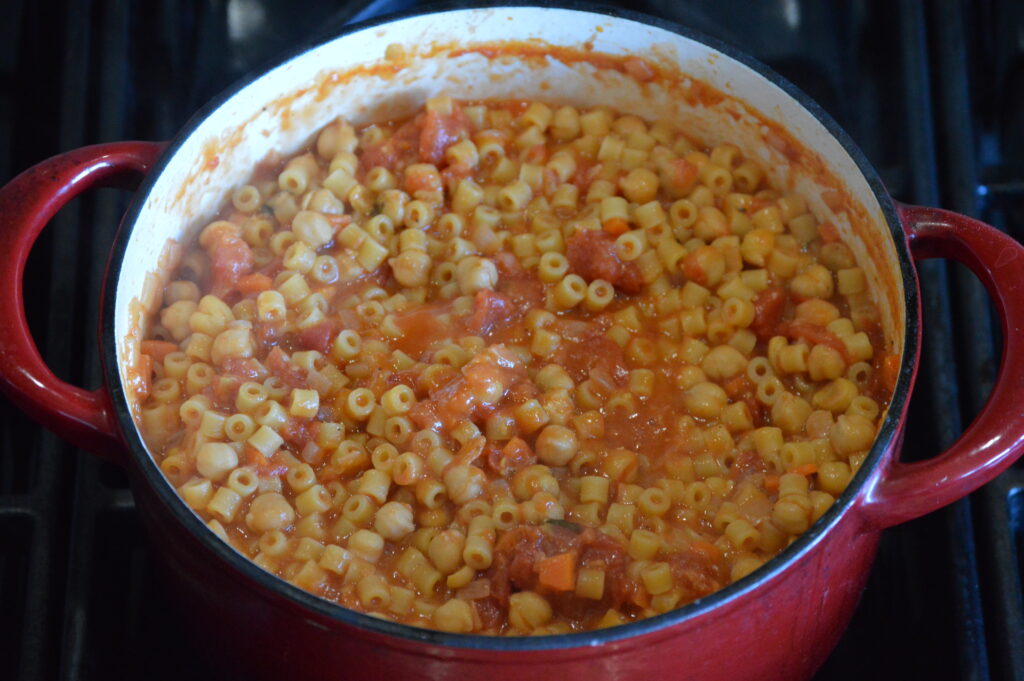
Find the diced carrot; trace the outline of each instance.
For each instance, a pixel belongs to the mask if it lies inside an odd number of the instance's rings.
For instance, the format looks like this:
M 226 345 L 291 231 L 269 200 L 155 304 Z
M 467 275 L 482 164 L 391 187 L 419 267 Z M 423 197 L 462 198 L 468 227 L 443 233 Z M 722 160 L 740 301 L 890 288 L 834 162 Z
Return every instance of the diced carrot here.
M 800 475 L 806 476 L 815 474 L 818 470 L 817 464 L 813 463 L 808 463 L 797 466 L 791 471 Z
M 603 228 L 606 233 L 616 237 L 629 231 L 628 222 L 623 218 L 611 218 L 603 223 Z
M 261 292 L 270 289 L 273 284 L 273 280 L 267 275 L 258 272 L 242 276 L 238 280 L 237 287 L 238 291 L 244 295 Z
M 765 490 L 769 492 L 773 492 L 778 490 L 779 486 L 779 475 L 769 475 L 765 476 L 763 485 Z
M 711 543 L 703 540 L 694 540 L 690 546 L 690 551 L 711 561 L 718 561 L 721 557 L 721 551 L 718 547 Z
M 153 340 L 142 340 L 140 346 L 140 350 L 141 354 L 150 356 L 154 362 L 163 362 L 166 355 L 179 350 L 179 346 L 175 343 L 169 341 Z
M 540 584 L 555 591 L 570 591 L 575 589 L 576 569 L 576 555 L 570 551 L 543 559 L 536 565 Z

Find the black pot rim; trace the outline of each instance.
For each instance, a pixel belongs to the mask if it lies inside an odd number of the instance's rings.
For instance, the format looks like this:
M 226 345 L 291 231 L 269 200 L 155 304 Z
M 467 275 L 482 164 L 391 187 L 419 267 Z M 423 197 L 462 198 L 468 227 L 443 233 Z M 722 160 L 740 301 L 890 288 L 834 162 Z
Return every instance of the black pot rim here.
M 116 305 L 116 289 L 129 239 L 141 211 L 158 178 L 173 155 L 210 114 L 262 75 L 319 47 L 356 32 L 409 18 L 468 9 L 462 3 L 446 3 L 387 15 L 347 26 L 329 37 L 304 45 L 266 68 L 247 76 L 201 107 L 173 139 L 140 186 L 120 226 L 111 251 L 103 293 L 100 322 L 104 376 L 123 436 L 131 451 L 138 472 L 174 519 L 186 528 L 205 549 L 258 586 L 324 618 L 347 626 L 431 646 L 472 650 L 522 652 L 582 649 L 646 636 L 695 620 L 770 583 L 803 557 L 852 509 L 859 495 L 865 491 L 885 453 L 897 444 L 901 420 L 909 398 L 917 359 L 919 338 L 918 295 L 916 272 L 896 209 L 878 174 L 852 139 L 816 102 L 761 62 L 725 43 L 678 24 L 638 12 L 573 0 L 559 2 L 506 0 L 472 5 L 471 9 L 561 9 L 579 11 L 655 26 L 708 46 L 758 73 L 798 102 L 825 127 L 851 157 L 871 189 L 882 210 L 897 252 L 904 291 L 905 326 L 902 362 L 889 410 L 874 444 L 862 466 L 833 506 L 804 534 L 752 574 L 708 596 L 667 613 L 620 626 L 594 631 L 532 637 L 507 637 L 445 633 L 387 621 L 329 602 L 265 571 L 211 533 L 166 480 L 137 433 L 120 379 L 113 322 Z

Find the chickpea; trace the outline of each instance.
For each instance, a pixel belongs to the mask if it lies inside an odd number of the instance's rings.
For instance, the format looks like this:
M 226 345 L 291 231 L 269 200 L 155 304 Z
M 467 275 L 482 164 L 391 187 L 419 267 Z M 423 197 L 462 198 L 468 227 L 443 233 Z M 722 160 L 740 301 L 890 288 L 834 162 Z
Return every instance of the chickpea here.
M 377 532 L 387 540 L 398 541 L 415 530 L 415 526 L 411 505 L 395 501 L 391 501 L 383 505 L 376 513 L 374 525 Z
M 329 242 L 334 235 L 334 228 L 324 215 L 311 211 L 304 210 L 297 212 L 292 221 L 292 229 L 298 238 L 312 248 L 317 249 Z
M 549 622 L 553 614 L 551 606 L 543 596 L 531 591 L 523 591 L 510 595 L 509 600 L 509 622 L 519 632 L 527 633 Z
M 472 295 L 483 289 L 493 290 L 498 281 L 498 272 L 494 263 L 487 259 L 475 256 L 469 256 L 462 259 L 458 264 L 456 270 L 456 277 L 462 295 Z
M 457 570 L 462 563 L 462 555 L 465 544 L 465 537 L 459 529 L 447 529 L 434 536 L 429 543 L 427 554 L 434 565 L 444 574 L 451 574 Z
M 734 347 L 727 345 L 722 345 L 714 348 L 707 354 L 701 363 L 701 367 L 708 378 L 715 380 L 728 379 L 745 370 L 747 365 L 747 358 Z
M 815 264 L 809 267 L 790 281 L 790 290 L 797 298 L 806 300 L 814 298 L 827 299 L 832 297 L 834 289 L 833 274 L 822 265 Z
M 875 436 L 875 424 L 864 416 L 853 414 L 840 415 L 829 433 L 829 438 L 833 446 L 838 453 L 845 456 L 868 449 L 871 445 Z
M 254 346 L 251 333 L 249 328 L 241 327 L 239 328 L 229 328 L 217 335 L 214 340 L 211 352 L 211 358 L 214 364 L 219 365 L 225 360 L 231 358 L 248 358 L 253 356 Z
M 207 442 L 200 447 L 196 455 L 196 465 L 200 474 L 211 480 L 218 481 L 239 465 L 236 450 L 228 444 L 216 442 Z
M 856 261 L 852 253 L 846 245 L 840 242 L 834 242 L 823 246 L 819 255 L 819 259 L 824 266 L 833 271 L 851 268 L 856 266 Z
M 706 382 L 701 382 L 692 386 L 684 393 L 683 398 L 684 405 L 691 415 L 703 418 L 713 418 L 718 416 L 727 403 L 728 399 L 724 389 L 714 383 Z
M 444 472 L 444 483 L 453 502 L 460 505 L 478 497 L 482 494 L 486 483 L 486 475 L 481 469 L 470 465 L 453 465 Z
M 642 204 L 648 203 L 656 198 L 659 184 L 659 177 L 652 171 L 643 167 L 631 170 L 626 177 L 620 181 L 621 188 L 626 198 L 633 203 Z
M 407 250 L 389 261 L 396 281 L 401 285 L 408 288 L 414 288 L 428 284 L 432 260 L 426 252 L 418 250 Z
M 771 230 L 763 229 L 754 229 L 743 236 L 741 247 L 741 253 L 744 261 L 756 267 L 763 267 L 766 263 L 766 259 L 774 249 L 775 245 L 775 235 Z
M 439 630 L 457 633 L 468 633 L 474 630 L 473 606 L 464 600 L 454 598 L 449 600 L 435 610 L 432 615 L 432 622 Z
M 252 502 L 245 518 L 246 524 L 255 531 L 262 532 L 281 529 L 289 525 L 294 521 L 295 513 L 292 507 L 282 494 L 274 492 L 259 494 Z
M 198 309 L 197 303 L 190 300 L 179 300 L 162 310 L 160 315 L 161 325 L 170 332 L 174 340 L 181 341 L 191 334 L 189 319 Z
M 549 466 L 564 466 L 573 458 L 578 448 L 578 442 L 575 432 L 565 426 L 557 425 L 548 425 L 541 432 L 537 439 L 535 448 L 538 459 Z

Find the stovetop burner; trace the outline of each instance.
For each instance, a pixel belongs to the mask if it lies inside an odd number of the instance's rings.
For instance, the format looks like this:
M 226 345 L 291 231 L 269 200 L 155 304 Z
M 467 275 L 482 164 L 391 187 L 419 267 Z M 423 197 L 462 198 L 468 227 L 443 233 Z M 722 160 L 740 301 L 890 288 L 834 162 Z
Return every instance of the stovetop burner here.
M 895 196 L 908 202 L 940 205 L 978 216 L 1024 240 L 1024 4 L 1008 0 L 821 3 L 816 0 L 638 0 L 618 4 L 683 23 L 757 56 L 819 101 L 861 146 Z M 420 5 L 414 0 L 329 1 L 223 0 L 132 3 L 113 0 L 8 0 L 0 27 L 0 182 L 52 154 L 99 141 L 170 138 L 202 103 L 246 73 L 271 63 L 279 55 L 351 21 Z M 156 572 L 123 473 L 76 451 L 28 422 L 16 408 L 0 400 L 0 679 L 220 678 L 183 633 L 189 625 L 175 616 Z M 931 679 L 1024 680 L 1024 469 L 1020 464 L 968 500 L 884 534 L 877 562 L 854 621 L 817 679 Z M 983 288 L 963 269 L 937 260 L 921 264 L 925 318 L 922 369 L 912 402 L 904 458 L 926 458 L 947 447 L 983 404 L 998 365 L 998 335 Z M 81 385 L 98 386 L 100 379 L 95 334 L 98 297 L 107 252 L 128 197 L 112 190 L 99 190 L 67 206 L 35 247 L 25 279 L 29 319 L 44 356 L 59 376 Z

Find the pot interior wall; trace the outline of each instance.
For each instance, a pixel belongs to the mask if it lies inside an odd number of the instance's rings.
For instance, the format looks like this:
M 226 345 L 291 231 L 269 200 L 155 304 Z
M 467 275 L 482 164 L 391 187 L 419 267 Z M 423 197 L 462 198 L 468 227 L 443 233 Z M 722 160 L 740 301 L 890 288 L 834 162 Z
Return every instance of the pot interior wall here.
M 246 85 L 210 111 L 183 134 L 145 199 L 130 236 L 116 291 L 115 335 L 123 385 L 127 368 L 134 365 L 147 313 L 159 307 L 160 293 L 183 242 L 189 241 L 218 213 L 232 189 L 244 183 L 257 163 L 272 153 L 292 154 L 309 143 L 312 133 L 339 115 L 356 124 L 408 115 L 429 97 L 442 92 L 463 99 L 532 99 L 585 106 L 604 104 L 651 120 L 668 118 L 706 145 L 732 141 L 749 157 L 759 160 L 777 186 L 801 192 L 818 218 L 832 222 L 865 270 L 879 306 L 889 352 L 901 353 L 904 324 L 903 287 L 896 251 L 880 205 L 851 156 L 819 120 L 781 88 L 750 67 L 702 43 L 667 30 L 631 20 L 562 9 L 508 8 L 458 11 L 414 17 L 357 31 L 301 54 Z M 643 56 L 659 67 L 664 76 L 643 84 L 592 55 Z M 538 55 L 543 46 L 565 46 L 577 51 Z M 504 56 L 473 47 L 500 43 Z

